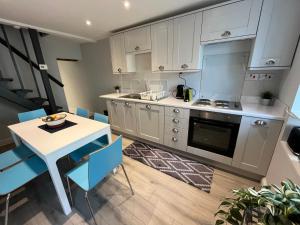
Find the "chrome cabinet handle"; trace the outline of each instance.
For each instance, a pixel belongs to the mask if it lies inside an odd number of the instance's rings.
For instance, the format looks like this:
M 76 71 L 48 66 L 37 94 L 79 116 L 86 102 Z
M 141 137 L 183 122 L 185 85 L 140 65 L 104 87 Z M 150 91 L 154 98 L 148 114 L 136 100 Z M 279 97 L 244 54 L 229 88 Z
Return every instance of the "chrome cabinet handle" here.
M 159 70 L 162 71 L 164 71 L 164 66 L 160 65 L 162 66 L 159 66 Z
M 110 102 L 115 105 L 117 105 L 117 103 L 113 100 Z
M 136 51 L 140 50 L 140 48 L 141 47 L 137 46 L 135 48 Z
M 128 107 L 130 107 L 130 104 L 127 102 L 125 102 L 125 106 Z
M 173 137 L 172 136 L 172 141 L 175 142 L 179 141 L 178 140 L 177 138 Z
M 180 123 L 179 122 L 179 120 L 174 118 L 172 121 L 176 124 Z
M 118 72 L 121 73 L 122 71 L 122 69 L 120 68 L 118 68 Z
M 231 32 L 230 31 L 226 31 L 222 34 L 220 35 L 223 37 L 227 37 L 231 35 Z
M 175 113 L 179 113 L 180 111 L 180 110 L 176 108 L 177 109 L 173 109 L 174 114 Z
M 178 133 L 179 132 L 178 129 L 174 128 L 172 129 L 173 133 Z
M 276 63 L 274 59 L 269 59 L 264 63 L 267 65 L 274 65 Z
M 183 69 L 187 69 L 188 67 L 188 65 L 186 64 L 184 64 L 180 67 Z
M 262 120 L 258 120 L 254 122 L 254 125 L 259 126 L 266 126 L 267 124 L 267 122 Z
M 149 111 L 151 108 L 152 107 L 148 104 L 147 103 L 146 107 Z

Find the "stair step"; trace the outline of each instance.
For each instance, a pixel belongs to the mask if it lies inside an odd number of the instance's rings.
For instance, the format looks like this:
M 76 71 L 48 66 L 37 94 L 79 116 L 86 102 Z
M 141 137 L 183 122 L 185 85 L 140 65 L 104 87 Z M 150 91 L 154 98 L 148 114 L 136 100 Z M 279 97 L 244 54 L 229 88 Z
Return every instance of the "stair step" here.
M 11 89 L 12 92 L 17 93 L 30 93 L 34 91 L 30 89 L 29 89 Z
M 42 104 L 47 101 L 48 101 L 48 99 L 40 97 L 31 97 L 33 98 L 29 98 L 27 99 L 37 104 Z
M 13 78 L 0 78 L 0 82 L 12 82 L 13 80 Z

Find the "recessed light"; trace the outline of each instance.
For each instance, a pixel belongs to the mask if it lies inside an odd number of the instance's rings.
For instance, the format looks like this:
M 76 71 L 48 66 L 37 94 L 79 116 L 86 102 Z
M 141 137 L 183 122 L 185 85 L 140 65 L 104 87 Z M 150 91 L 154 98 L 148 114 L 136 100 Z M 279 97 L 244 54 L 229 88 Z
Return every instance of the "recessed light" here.
M 126 0 L 123 2 L 125 8 L 128 9 L 130 8 L 130 2 Z
M 91 24 L 92 24 L 90 20 L 86 20 L 86 24 L 87 26 L 91 26 Z

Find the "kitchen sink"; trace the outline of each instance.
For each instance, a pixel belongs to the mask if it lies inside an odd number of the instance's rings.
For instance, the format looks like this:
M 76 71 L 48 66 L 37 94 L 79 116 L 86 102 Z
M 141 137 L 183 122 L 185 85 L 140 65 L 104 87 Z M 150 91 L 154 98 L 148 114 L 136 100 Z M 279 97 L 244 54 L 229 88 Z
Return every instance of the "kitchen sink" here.
M 133 94 L 129 94 L 121 96 L 120 97 L 120 98 L 124 98 L 137 99 L 141 99 L 141 95 L 136 93 L 131 93 Z

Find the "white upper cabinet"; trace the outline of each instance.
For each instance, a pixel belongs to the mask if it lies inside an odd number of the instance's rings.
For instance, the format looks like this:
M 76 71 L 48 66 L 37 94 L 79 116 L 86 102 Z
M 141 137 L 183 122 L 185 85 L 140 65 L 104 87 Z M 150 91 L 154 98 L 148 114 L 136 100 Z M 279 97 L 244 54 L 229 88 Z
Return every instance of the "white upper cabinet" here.
M 296 48 L 300 32 L 300 0 L 264 0 L 261 17 L 256 39 L 253 44 L 249 64 L 250 69 L 288 69 L 291 65 Z
M 201 42 L 215 42 L 224 40 L 237 39 L 246 38 L 246 36 L 254 37 L 256 34 L 262 4 L 262 0 L 244 0 L 240 1 L 221 6 L 207 10 L 203 12 L 203 22 L 202 29 Z
M 201 69 L 201 64 L 200 62 L 202 58 L 201 54 L 200 43 L 201 30 L 202 18 L 202 12 L 198 12 L 200 13 L 192 14 L 180 17 L 174 19 L 174 33 L 173 56 L 173 70 L 178 71 L 182 71 L 197 70 Z
M 162 71 L 171 71 L 173 67 L 172 61 L 173 53 L 173 20 L 169 20 L 171 21 L 167 21 L 151 25 L 151 30 L 152 52 L 152 70 L 153 72 Z
M 131 53 L 143 51 L 150 51 L 151 49 L 151 43 L 150 30 L 150 26 L 146 26 L 144 27 L 143 27 L 132 30 L 125 32 L 125 45 L 126 53 Z
M 116 74 L 127 73 L 126 58 L 124 40 L 124 34 L 122 33 L 120 34 L 111 36 L 110 39 L 111 56 L 112 62 L 112 69 L 114 74 Z

